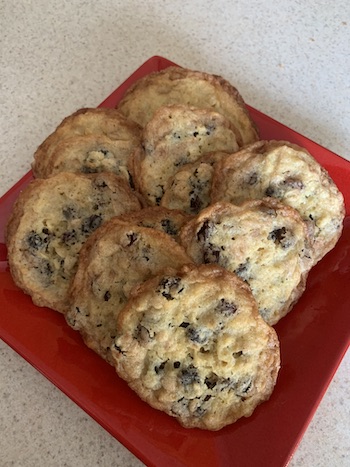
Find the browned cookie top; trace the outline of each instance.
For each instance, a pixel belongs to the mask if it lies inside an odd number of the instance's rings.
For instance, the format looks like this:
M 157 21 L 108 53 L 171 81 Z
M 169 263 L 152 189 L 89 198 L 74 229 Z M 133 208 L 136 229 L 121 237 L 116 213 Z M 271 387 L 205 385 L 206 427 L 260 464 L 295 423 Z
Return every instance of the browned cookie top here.
M 159 230 L 138 225 L 133 221 L 119 219 L 115 217 L 101 227 L 89 240 L 83 247 L 79 256 L 78 268 L 70 292 L 70 306 L 66 315 L 67 321 L 72 327 L 80 332 L 86 344 L 106 360 L 110 360 L 110 348 L 117 331 L 116 320 L 119 312 L 128 299 L 131 289 L 136 285 L 170 267 L 176 269 L 192 261 L 181 246 L 169 235 Z
M 218 430 L 242 417 L 250 416 L 258 404 L 269 398 L 275 385 L 280 363 L 279 345 L 276 333 L 259 315 L 256 304 L 248 286 L 235 275 L 216 265 L 202 265 L 197 267 L 187 266 L 176 272 L 159 275 L 136 288 L 118 319 L 118 333 L 111 351 L 117 372 L 139 396 L 155 408 L 161 410 L 174 417 L 185 427 L 195 427 L 211 430 Z
M 304 290 L 307 275 L 312 265 L 308 233 L 305 224 L 296 210 L 273 199 L 247 201 L 241 207 L 225 202 L 212 204 L 182 228 L 179 238 L 188 253 L 196 263 L 216 263 L 235 273 L 248 283 L 258 304 L 260 314 L 270 325 L 274 324 L 288 312 Z
M 266 196 L 276 198 L 285 204 L 291 206 L 297 210 L 307 224 L 314 242 L 314 263 L 318 261 L 329 251 L 333 248 L 340 237 L 345 213 L 344 200 L 342 195 L 324 168 L 303 147 L 283 141 L 260 141 L 222 160 L 216 165 L 213 178 L 212 195 L 213 202 L 223 200 L 239 204 L 249 199 L 262 198 Z
M 159 205 L 169 180 L 181 166 L 195 161 L 205 154 L 215 151 L 235 152 L 238 148 L 235 129 L 229 121 L 219 113 L 209 109 L 201 109 L 179 105 L 174 105 L 158 109 L 144 129 L 142 137 L 142 147 L 134 153 L 131 170 L 136 187 L 148 201 L 150 205 Z
M 75 273 L 79 251 L 91 233 L 112 217 L 125 212 L 141 209 L 140 202 L 124 180 L 111 173 L 106 173 L 86 175 L 69 173 L 60 173 L 47 179 L 37 179 L 30 183 L 21 193 L 15 205 L 7 227 L 6 239 L 8 250 L 8 259 L 12 275 L 17 285 L 32 297 L 34 303 L 40 306 L 46 306 L 62 312 L 66 305 L 67 291 L 71 280 Z
M 252 120 L 242 97 L 236 88 L 220 76 L 193 70 L 177 67 L 169 67 L 164 70 L 152 73 L 140 79 L 131 86 L 119 104 L 118 109 L 128 117 L 141 125 L 145 126 L 159 107 L 175 104 L 180 104 L 202 108 L 210 108 L 225 116 L 238 129 L 239 135 L 238 141 L 240 145 L 254 142 L 259 138 L 256 126 Z
M 130 154 L 140 142 L 140 127 L 135 123 L 129 120 L 116 109 L 98 108 L 83 108 L 66 117 L 35 151 L 32 167 L 34 176 L 38 178 L 45 178 L 51 174 L 59 171 L 86 172 L 90 173 L 104 171 L 120 172 L 119 167 L 123 165 L 122 170 L 127 171 L 127 160 Z

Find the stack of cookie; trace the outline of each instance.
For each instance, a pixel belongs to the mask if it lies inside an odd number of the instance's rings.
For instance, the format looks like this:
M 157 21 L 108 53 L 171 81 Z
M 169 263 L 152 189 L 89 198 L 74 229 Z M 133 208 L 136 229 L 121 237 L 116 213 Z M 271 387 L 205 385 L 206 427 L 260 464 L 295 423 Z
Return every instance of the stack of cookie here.
M 7 239 L 9 265 L 16 284 L 32 297 L 34 304 L 49 307 L 64 314 L 68 324 L 79 332 L 87 345 L 113 366 L 117 372 L 143 400 L 177 419 L 183 426 L 217 430 L 251 414 L 258 405 L 269 398 L 275 386 L 280 365 L 279 340 L 273 325 L 289 312 L 304 291 L 309 271 L 335 245 L 341 234 L 345 209 L 343 197 L 327 173 L 305 149 L 284 141 L 260 141 L 258 131 L 238 90 L 220 76 L 174 67 L 170 67 L 140 79 L 128 90 L 116 109 L 81 109 L 65 119 L 39 147 L 34 156 L 33 171 L 35 178 L 19 196 L 8 224 Z

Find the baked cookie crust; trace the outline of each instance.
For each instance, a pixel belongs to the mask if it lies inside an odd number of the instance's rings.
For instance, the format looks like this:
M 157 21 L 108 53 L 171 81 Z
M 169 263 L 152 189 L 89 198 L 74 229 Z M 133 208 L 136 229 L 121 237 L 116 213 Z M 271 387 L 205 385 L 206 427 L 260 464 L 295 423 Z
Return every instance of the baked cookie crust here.
M 275 385 L 280 365 L 279 344 L 275 331 L 265 323 L 258 313 L 256 303 L 247 285 L 235 275 L 216 265 L 186 266 L 179 271 L 168 274 L 159 275 L 136 288 L 118 318 L 118 333 L 111 351 L 117 372 L 141 398 L 155 408 L 161 410 L 174 417 L 185 427 L 218 430 L 242 417 L 249 417 L 258 405 L 269 398 Z
M 130 169 L 135 183 L 135 188 L 143 195 L 150 205 L 159 205 L 163 196 L 169 180 L 183 165 L 194 162 L 207 153 L 217 151 L 234 152 L 239 149 L 236 137 L 236 130 L 227 119 L 217 112 L 207 109 L 200 109 L 179 105 L 159 108 L 143 130 L 141 147 L 135 151 Z
M 305 289 L 307 275 L 312 265 L 309 237 L 305 224 L 296 210 L 273 199 L 249 201 L 238 207 L 230 203 L 220 202 L 211 205 L 183 227 L 180 233 L 180 241 L 196 263 L 215 263 L 236 274 L 249 285 L 258 304 L 259 312 L 268 324 L 273 325 L 288 313 Z
M 212 188 L 212 201 L 228 201 L 236 204 L 240 204 L 249 199 L 256 199 L 268 196 L 276 199 L 296 209 L 300 214 L 306 223 L 313 239 L 314 260 L 315 264 L 323 258 L 336 244 L 341 234 L 345 212 L 345 208 L 343 196 L 327 172 L 312 156 L 307 150 L 297 145 L 283 141 L 260 141 L 234 154 L 219 162 L 215 167 Z
M 249 113 L 241 94 L 229 81 L 220 76 L 199 71 L 172 66 L 161 71 L 152 73 L 140 79 L 131 86 L 117 107 L 124 115 L 138 123 L 143 127 L 148 123 L 158 108 L 174 104 L 180 104 L 214 110 L 228 118 L 239 131 L 239 145 L 250 144 L 258 139 L 258 130 Z
M 119 313 L 127 301 L 133 287 L 168 268 L 172 267 L 176 269 L 192 261 L 183 248 L 168 234 L 152 228 L 143 227 L 129 221 L 124 221 L 116 217 L 105 224 L 89 238 L 81 250 L 76 274 L 69 292 L 69 299 L 70 305 L 66 315 L 66 320 L 70 326 L 79 331 L 87 345 L 106 360 L 110 361 L 110 349 L 117 330 L 116 321 Z
M 46 306 L 62 313 L 65 309 L 69 284 L 75 273 L 79 251 L 91 233 L 98 228 L 107 220 L 121 213 L 142 209 L 138 198 L 124 180 L 111 173 L 106 173 L 86 175 L 69 173 L 61 173 L 49 178 L 33 180 L 21 193 L 15 204 L 7 226 L 6 237 L 9 264 L 12 276 L 16 284 L 32 297 L 33 302 L 39 306 Z
M 129 120 L 116 109 L 104 108 L 82 108 L 65 118 L 37 149 L 34 155 L 32 166 L 33 173 L 36 178 L 45 178 L 59 171 L 67 171 L 89 173 L 100 172 L 106 169 L 119 172 L 122 165 L 122 172 L 127 170 L 127 159 L 134 149 L 140 142 L 141 129 L 136 123 Z

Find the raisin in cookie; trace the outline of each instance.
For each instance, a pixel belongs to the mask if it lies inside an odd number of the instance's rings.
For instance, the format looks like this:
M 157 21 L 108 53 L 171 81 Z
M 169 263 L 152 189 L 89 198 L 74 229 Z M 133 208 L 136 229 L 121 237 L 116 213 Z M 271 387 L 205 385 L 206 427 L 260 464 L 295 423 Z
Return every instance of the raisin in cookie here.
M 209 108 L 220 113 L 230 120 L 239 131 L 239 142 L 244 145 L 256 141 L 258 137 L 257 128 L 250 116 L 243 99 L 238 90 L 222 77 L 202 72 L 176 67 L 169 67 L 164 70 L 152 73 L 140 79 L 131 86 L 119 104 L 118 109 L 129 118 L 144 127 L 159 107 L 175 104 L 180 104 L 203 108 Z
M 136 288 L 118 318 L 118 331 L 112 351 L 117 372 L 141 398 L 155 408 L 161 410 L 174 417 L 185 427 L 218 430 L 242 417 L 249 417 L 258 405 L 269 398 L 275 385 L 280 365 L 279 344 L 276 333 L 259 315 L 256 304 L 247 285 L 235 275 L 216 265 L 203 265 L 196 267 L 187 266 L 176 273 L 159 275 Z
M 178 268 L 192 261 L 178 243 L 165 233 L 151 228 L 141 227 L 133 223 L 123 221 L 116 217 L 105 224 L 86 242 L 80 253 L 77 271 L 70 292 L 70 307 L 66 314 L 66 318 L 69 325 L 80 332 L 86 344 L 103 358 L 109 361 L 111 344 L 116 334 L 116 319 L 120 310 L 126 302 L 133 286 L 161 272 L 168 267 Z
M 188 253 L 196 263 L 216 263 L 235 273 L 242 279 L 248 283 L 258 304 L 260 314 L 268 324 L 273 325 L 286 314 L 304 291 L 307 276 L 311 266 L 309 239 L 307 228 L 296 210 L 273 199 L 249 201 L 240 206 L 227 203 L 216 203 L 203 210 L 200 214 L 184 226 L 180 234 L 180 240 Z
M 167 208 L 159 206 L 151 206 L 135 212 L 119 216 L 117 217 L 120 219 L 129 222 L 134 223 L 139 226 L 147 227 L 162 231 L 169 235 L 177 241 L 181 229 L 185 223 L 189 221 L 193 216 L 186 213 L 181 210 Z
M 77 259 L 81 247 L 91 233 L 107 220 L 116 215 L 141 208 L 140 202 L 126 182 L 112 173 L 106 173 L 86 175 L 69 173 L 61 173 L 46 179 L 37 179 L 31 182 L 20 195 L 15 205 L 7 227 L 6 237 L 9 263 L 13 279 L 18 286 L 31 296 L 34 303 L 39 306 L 46 306 L 61 312 L 65 309 L 69 283 L 75 272 Z
M 169 181 L 166 188 L 160 204 L 170 209 L 178 209 L 193 215 L 197 214 L 211 203 L 211 187 L 214 168 L 214 164 L 222 158 L 228 155 L 228 153 L 222 152 L 215 152 L 204 155 L 197 161 L 191 164 L 187 164 L 180 168 Z
M 83 108 L 66 117 L 38 148 L 35 153 L 32 165 L 33 173 L 36 178 L 45 178 L 58 170 L 62 171 L 66 170 L 76 172 L 98 172 L 110 168 L 123 167 L 122 171 L 127 171 L 127 160 L 129 156 L 140 143 L 140 128 L 136 123 L 129 120 L 116 109 L 98 108 Z M 87 144 L 83 146 L 83 140 L 75 140 L 65 143 L 65 141 L 73 137 L 90 135 Z M 95 147 L 90 136 L 95 136 L 97 140 Z M 116 163 L 111 163 L 111 158 L 116 158 Z M 97 139 L 103 137 L 102 141 Z M 55 162 L 56 158 L 60 159 Z
M 233 152 L 238 150 L 235 129 L 227 119 L 217 112 L 207 109 L 200 109 L 177 105 L 159 108 L 142 132 L 142 146 L 136 150 L 132 159 L 131 171 L 135 182 L 135 186 L 148 201 L 150 205 L 159 205 L 169 179 L 185 164 L 193 162 L 205 154 L 214 151 L 224 151 Z
M 318 262 L 324 255 L 334 247 L 341 234 L 345 212 L 343 196 L 324 168 L 302 147 L 283 141 L 261 141 L 250 146 L 218 163 L 213 176 L 212 197 L 214 201 L 224 200 L 239 204 L 248 199 L 254 199 L 266 196 L 277 198 L 284 203 L 297 209 L 313 233 L 314 249 L 314 263 Z

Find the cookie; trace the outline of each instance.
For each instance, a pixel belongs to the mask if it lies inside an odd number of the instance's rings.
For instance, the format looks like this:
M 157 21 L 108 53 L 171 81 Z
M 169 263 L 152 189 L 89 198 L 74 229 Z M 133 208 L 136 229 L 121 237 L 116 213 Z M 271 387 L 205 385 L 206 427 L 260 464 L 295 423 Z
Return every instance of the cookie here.
M 105 224 L 93 235 L 89 239 L 81 250 L 77 271 L 70 290 L 70 305 L 66 315 L 67 322 L 74 329 L 79 331 L 85 343 L 108 362 L 110 358 L 110 348 L 117 331 L 116 320 L 119 312 L 128 299 L 132 287 L 170 267 L 177 268 L 192 262 L 180 245 L 168 235 L 155 229 L 142 227 L 130 222 L 123 221 L 116 217 Z
M 140 143 L 140 127 L 135 123 L 129 120 L 115 109 L 99 108 L 83 108 L 66 117 L 35 151 L 32 167 L 33 173 L 36 178 L 44 178 L 59 171 L 66 171 L 91 173 L 111 170 L 119 174 L 127 172 L 128 157 Z
M 141 210 L 119 216 L 119 219 L 133 223 L 139 226 L 147 227 L 162 231 L 177 240 L 181 229 L 185 223 L 189 221 L 193 216 L 187 214 L 181 210 L 167 208 L 159 206 L 154 206 L 150 207 L 147 207 Z
M 70 282 L 75 273 L 78 255 L 82 245 L 92 232 L 113 216 L 126 212 L 141 209 L 140 202 L 126 182 L 112 173 L 106 173 L 86 175 L 69 173 L 61 173 L 46 179 L 35 179 L 21 193 L 15 205 L 7 227 L 6 238 L 9 266 L 15 283 L 25 292 L 31 296 L 34 303 L 39 306 L 46 306 L 63 313 L 66 306 L 67 293 Z
M 138 140 L 113 140 L 103 135 L 84 135 L 82 136 L 76 136 L 65 139 L 57 143 L 46 164 L 45 171 L 42 175 L 43 178 L 61 172 L 88 173 L 111 172 L 124 178 L 131 184 L 130 175 L 128 171 L 129 159 L 130 156 L 139 144 Z
M 159 275 L 145 282 L 134 290 L 128 302 L 119 315 L 117 325 L 118 333 L 112 348 L 112 354 L 117 372 L 142 399 L 155 408 L 161 410 L 174 417 L 185 427 L 218 430 L 242 417 L 249 417 L 258 405 L 269 398 L 275 385 L 280 365 L 279 344 L 276 332 L 261 319 L 254 299 L 248 286 L 235 275 L 216 265 L 185 266 L 181 271 Z
M 314 264 L 335 246 L 341 234 L 345 210 L 343 196 L 325 169 L 302 147 L 283 141 L 261 141 L 250 146 L 221 161 L 216 165 L 213 177 L 212 196 L 213 201 L 225 200 L 236 204 L 240 204 L 248 199 L 261 198 L 267 196 L 276 198 L 285 204 L 297 209 L 312 233 L 314 245 Z
M 235 129 L 227 119 L 217 112 L 207 109 L 200 109 L 178 105 L 159 108 L 144 129 L 142 136 L 142 146 L 133 154 L 131 170 L 136 188 L 148 201 L 150 205 L 159 205 L 169 179 L 184 165 L 195 161 L 205 154 L 215 151 L 235 152 L 238 148 Z
M 159 107 L 175 104 L 179 104 L 201 108 L 210 108 L 225 116 L 239 131 L 239 145 L 250 144 L 258 139 L 258 133 L 257 128 L 250 116 L 246 104 L 237 89 L 226 80 L 220 76 L 173 66 L 161 71 L 152 73 L 136 81 L 128 90 L 118 105 L 118 109 L 130 119 L 138 123 L 143 127 L 147 124 Z
M 211 203 L 211 187 L 214 170 L 214 164 L 222 158 L 228 155 L 228 153 L 222 152 L 214 152 L 203 156 L 198 160 L 191 164 L 187 164 L 180 168 L 168 182 L 160 203 L 161 205 L 170 209 L 177 209 L 182 210 L 187 213 L 193 215 L 197 214 Z
M 224 202 L 212 204 L 184 226 L 180 233 L 180 241 L 196 263 L 216 263 L 236 274 L 249 285 L 257 302 L 261 316 L 268 324 L 273 325 L 289 312 L 304 290 L 307 276 L 312 264 L 308 232 L 305 224 L 296 210 L 273 199 L 249 201 L 240 206 Z

